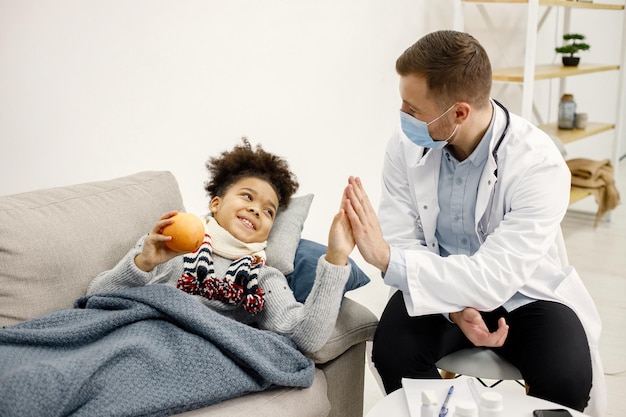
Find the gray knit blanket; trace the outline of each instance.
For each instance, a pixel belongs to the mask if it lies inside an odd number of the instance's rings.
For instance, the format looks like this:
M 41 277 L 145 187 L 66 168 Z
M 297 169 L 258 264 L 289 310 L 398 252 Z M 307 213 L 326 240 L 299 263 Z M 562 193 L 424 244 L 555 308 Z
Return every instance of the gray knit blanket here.
M 291 340 L 275 333 L 259 330 L 224 317 L 204 306 L 191 296 L 177 289 L 158 284 L 80 298 L 73 309 L 65 309 L 0 330 L 0 417 L 89 416 L 165 416 L 203 407 L 252 392 L 256 392 L 279 386 L 308 387 L 313 383 L 314 364 L 298 351 Z

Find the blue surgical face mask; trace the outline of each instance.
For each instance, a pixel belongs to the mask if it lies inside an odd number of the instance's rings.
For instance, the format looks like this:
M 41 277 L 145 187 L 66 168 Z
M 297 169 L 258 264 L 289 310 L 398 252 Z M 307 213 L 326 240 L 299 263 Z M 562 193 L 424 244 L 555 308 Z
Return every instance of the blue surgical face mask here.
M 457 104 L 455 103 L 438 117 L 428 123 L 421 121 L 410 115 L 400 110 L 401 127 L 405 135 L 414 143 L 419 146 L 429 148 L 440 149 L 446 146 L 447 142 L 455 133 L 458 127 L 458 123 L 455 127 L 451 134 L 444 140 L 435 141 L 430 135 L 428 128 L 428 126 L 441 118 Z

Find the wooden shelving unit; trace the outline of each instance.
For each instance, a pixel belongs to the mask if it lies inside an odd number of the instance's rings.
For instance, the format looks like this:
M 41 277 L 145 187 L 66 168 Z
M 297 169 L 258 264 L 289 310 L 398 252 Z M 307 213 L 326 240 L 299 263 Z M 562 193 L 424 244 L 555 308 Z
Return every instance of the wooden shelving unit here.
M 572 186 L 570 192 L 570 196 L 569 203 L 570 205 L 587 197 L 591 195 L 591 192 L 586 189 L 579 188 L 574 186 Z
M 534 80 L 541 80 L 567 77 L 606 71 L 613 71 L 621 69 L 619 65 L 596 64 L 588 63 L 582 63 L 575 67 L 565 67 L 559 64 L 536 65 L 534 71 Z M 492 77 L 494 81 L 511 82 L 524 82 L 524 67 L 513 67 L 511 68 L 504 68 L 494 69 Z
M 569 130 L 563 129 L 559 129 L 556 122 L 539 125 L 538 127 L 550 135 L 559 138 L 563 143 L 567 144 L 604 132 L 612 130 L 615 128 L 615 124 L 592 122 L 588 123 L 586 129 L 573 129 Z
M 624 101 L 626 97 L 626 85 L 624 79 L 624 69 L 626 65 L 626 20 L 625 5 L 568 0 L 457 0 L 455 6 L 455 25 L 457 30 L 463 30 L 463 3 L 480 3 L 483 13 L 489 4 L 526 4 L 526 17 L 525 54 L 523 67 L 493 68 L 493 80 L 498 82 L 522 84 L 521 116 L 533 121 L 533 107 L 535 83 L 540 80 L 561 79 L 560 95 L 564 92 L 564 80 L 570 77 L 609 71 L 620 71 L 619 84 L 616 90 L 618 97 L 615 123 L 589 121 L 586 129 L 559 130 L 556 122 L 539 124 L 539 128 L 566 144 L 592 137 L 601 133 L 611 131 L 615 131 L 612 158 L 613 167 L 617 171 L 620 156 L 619 143 L 620 138 L 626 135 L 626 110 Z M 543 20 L 540 16 L 540 6 L 543 6 L 545 18 L 545 11 L 553 7 L 562 7 L 565 11 L 563 33 L 570 32 L 569 23 L 572 10 L 579 9 L 590 9 L 620 12 L 624 15 L 623 19 L 621 57 L 619 63 L 582 63 L 576 67 L 565 67 L 560 64 L 541 64 L 536 62 L 537 44 L 537 35 Z M 572 187 L 570 195 L 570 205 L 591 195 L 587 190 Z M 557 45 L 541 46 L 543 48 L 551 48 Z M 608 29 L 600 27 L 598 30 Z

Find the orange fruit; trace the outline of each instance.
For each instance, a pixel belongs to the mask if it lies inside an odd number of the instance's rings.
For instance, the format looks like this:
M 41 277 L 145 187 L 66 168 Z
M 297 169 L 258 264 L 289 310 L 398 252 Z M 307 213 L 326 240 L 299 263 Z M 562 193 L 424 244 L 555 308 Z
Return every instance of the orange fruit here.
M 172 217 L 173 223 L 163 228 L 161 234 L 168 236 L 172 236 L 171 240 L 164 242 L 167 247 L 174 251 L 186 253 L 193 252 L 199 248 L 204 239 L 205 232 L 204 223 L 194 214 L 181 212 Z

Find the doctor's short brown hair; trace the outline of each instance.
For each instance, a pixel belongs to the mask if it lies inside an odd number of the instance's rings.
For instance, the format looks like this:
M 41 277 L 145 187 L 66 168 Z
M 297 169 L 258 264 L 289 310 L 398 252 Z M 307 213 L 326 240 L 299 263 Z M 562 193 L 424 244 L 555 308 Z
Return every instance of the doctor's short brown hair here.
M 492 71 L 489 58 L 484 48 L 475 38 L 467 33 L 449 30 L 441 30 L 426 35 L 404 51 L 396 61 L 396 71 L 401 76 L 412 74 L 424 77 L 430 94 L 435 102 L 442 108 L 449 107 L 453 102 L 463 101 L 480 108 L 489 104 L 492 82 Z

